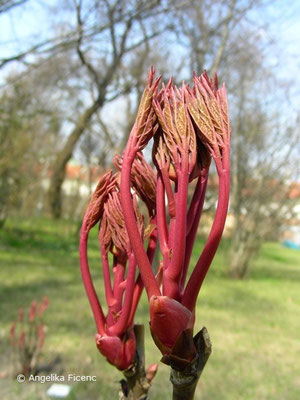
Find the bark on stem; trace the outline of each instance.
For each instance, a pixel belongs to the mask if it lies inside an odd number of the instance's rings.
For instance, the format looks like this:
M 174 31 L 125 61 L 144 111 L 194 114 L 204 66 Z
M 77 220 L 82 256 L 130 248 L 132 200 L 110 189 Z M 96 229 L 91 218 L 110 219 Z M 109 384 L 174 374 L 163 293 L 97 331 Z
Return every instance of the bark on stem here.
M 136 339 L 136 353 L 135 360 L 132 366 L 126 370 L 122 371 L 125 378 L 122 382 L 122 389 L 120 392 L 119 400 L 147 400 L 148 391 L 151 385 L 149 381 L 146 376 L 145 363 L 144 338 L 144 325 L 134 325 L 134 331 Z
M 170 380 L 173 386 L 173 400 L 193 400 L 197 384 L 202 372 L 209 357 L 211 353 L 211 348 L 212 348 L 209 336 L 207 329 L 204 326 L 199 333 L 195 336 L 194 341 L 197 350 L 197 354 L 193 361 L 183 370 L 179 371 L 172 368 L 170 376 Z

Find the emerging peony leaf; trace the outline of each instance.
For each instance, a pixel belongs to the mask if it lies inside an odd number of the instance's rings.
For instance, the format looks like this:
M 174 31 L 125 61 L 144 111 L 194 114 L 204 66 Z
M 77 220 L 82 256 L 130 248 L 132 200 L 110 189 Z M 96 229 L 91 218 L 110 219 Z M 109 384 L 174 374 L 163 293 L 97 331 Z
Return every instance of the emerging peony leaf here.
M 101 177 L 89 203 L 88 207 L 86 211 L 83 223 L 82 228 L 85 232 L 89 232 L 91 228 L 97 224 L 102 216 L 104 203 L 106 199 L 108 194 L 114 187 L 116 183 L 116 175 L 112 176 L 112 171 L 109 171 Z

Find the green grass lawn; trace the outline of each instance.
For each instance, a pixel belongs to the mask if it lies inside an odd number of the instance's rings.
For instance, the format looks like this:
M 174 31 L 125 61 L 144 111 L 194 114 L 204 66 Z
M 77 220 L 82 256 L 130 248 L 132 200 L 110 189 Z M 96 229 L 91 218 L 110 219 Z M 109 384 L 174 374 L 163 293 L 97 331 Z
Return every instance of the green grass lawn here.
M 224 240 L 204 283 L 198 299 L 196 326 L 197 331 L 204 325 L 208 328 L 213 346 L 213 352 L 203 373 L 197 389 L 196 400 L 300 400 L 300 252 L 286 248 L 274 243 L 266 243 L 245 281 L 232 281 L 226 275 L 227 244 Z M 44 316 L 47 330 L 42 362 L 47 362 L 59 355 L 62 363 L 58 366 L 60 374 L 97 375 L 97 382 L 79 383 L 73 385 L 76 398 L 84 400 L 117 399 L 121 373 L 107 363 L 97 350 L 94 340 L 95 327 L 81 280 L 78 259 L 78 243 L 75 224 L 63 221 L 33 220 L 24 221 L 10 220 L 0 232 L 0 341 L 0 376 L 10 370 L 9 328 L 12 320 L 16 319 L 19 307 L 28 307 L 33 299 L 41 300 L 46 294 L 51 302 Z M 19 399 L 24 400 L 44 399 L 49 383 L 17 383 L 9 378 L 0 379 L 0 399 L 11 400 Z M 159 362 L 160 354 L 153 344 L 148 327 L 148 308 L 145 296 L 143 296 L 135 321 L 146 325 L 146 351 L 147 363 Z M 170 399 L 171 393 L 168 367 L 160 364 L 149 398 L 160 400 Z M 92 268 L 98 290 L 102 293 L 99 254 L 95 236 L 91 242 L 90 253 Z M 201 240 L 197 244 L 196 253 L 201 251 Z

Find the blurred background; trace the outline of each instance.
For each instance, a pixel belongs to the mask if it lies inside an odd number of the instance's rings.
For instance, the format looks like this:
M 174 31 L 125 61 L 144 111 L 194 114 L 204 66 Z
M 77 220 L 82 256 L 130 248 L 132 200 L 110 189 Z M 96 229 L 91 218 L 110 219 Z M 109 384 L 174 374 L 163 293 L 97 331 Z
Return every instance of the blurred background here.
M 80 222 L 89 198 L 101 174 L 110 168 L 113 155 L 122 152 L 131 129 L 150 66 L 154 65 L 165 83 L 172 75 L 176 83 L 191 82 L 193 71 L 199 74 L 205 69 L 211 74 L 217 71 L 220 83 L 225 80 L 228 92 L 232 129 L 232 185 L 229 211 L 223 241 L 199 297 L 197 324 L 208 326 L 215 349 L 199 385 L 196 399 L 281 399 L 296 400 L 300 398 L 300 289 L 300 190 L 299 167 L 300 105 L 300 2 L 296 0 L 20 0 L 0 0 L 0 237 L 1 315 L 0 397 L 7 399 L 45 399 L 47 385 L 31 383 L 21 385 L 11 380 L 11 350 L 9 346 L 9 328 L 20 307 L 28 307 L 34 299 L 49 298 L 49 306 L 45 314 L 46 337 L 41 358 L 48 365 L 58 358 L 53 368 L 66 373 L 96 373 L 98 382 L 73 384 L 77 399 L 107 399 L 117 391 L 120 375 L 98 354 L 94 344 L 94 328 L 91 314 L 80 279 L 77 250 Z M 195 262 L 211 226 L 217 198 L 217 180 L 212 170 L 205 210 L 194 255 Z M 152 399 L 164 399 L 169 397 L 168 368 L 161 365 L 152 390 Z M 94 236 L 91 246 L 92 265 L 100 293 L 102 278 L 99 273 L 97 242 Z M 153 347 L 148 331 L 146 347 L 149 362 L 157 362 L 159 354 Z M 147 324 L 147 303 L 143 298 L 137 319 Z

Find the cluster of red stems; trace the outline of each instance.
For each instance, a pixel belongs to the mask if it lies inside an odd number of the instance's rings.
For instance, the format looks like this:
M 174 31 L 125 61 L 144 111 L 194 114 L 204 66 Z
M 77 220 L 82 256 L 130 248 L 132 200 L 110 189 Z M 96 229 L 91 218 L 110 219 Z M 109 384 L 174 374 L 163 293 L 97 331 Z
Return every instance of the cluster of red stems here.
M 43 319 L 43 315 L 49 304 L 48 298 L 45 296 L 40 304 L 34 300 L 29 307 L 28 314 L 26 315 L 23 308 L 19 309 L 18 318 L 17 322 L 12 322 L 10 329 L 10 342 L 14 351 L 15 363 L 17 364 L 15 373 L 21 373 L 27 376 L 34 371 L 41 351 L 44 344 L 45 336 L 45 328 Z
M 121 370 L 127 369 L 133 362 L 136 344 L 133 329 L 134 316 L 144 286 L 150 304 L 150 326 L 152 337 L 163 355 L 162 362 L 182 369 L 195 357 L 196 351 L 193 339 L 193 329 L 195 321 L 195 306 L 199 291 L 220 242 L 228 209 L 230 176 L 230 125 L 225 84 L 219 89 L 216 75 L 211 80 L 205 72 L 199 77 L 194 74 L 192 87 L 184 84 L 179 88 L 174 85 L 172 79 L 159 89 L 160 77 L 155 80 L 155 70 L 151 68 L 148 77 L 148 81 L 140 103 L 137 116 L 126 147 L 122 156 L 116 155 L 113 162 L 118 172 L 109 171 L 102 176 L 92 196 L 83 220 L 80 243 L 80 256 L 82 277 L 95 319 L 97 329 L 96 340 L 97 347 L 109 362 Z M 193 247 L 204 203 L 211 158 L 215 164 L 219 181 L 218 203 L 213 224 L 205 245 L 188 281 L 187 277 Z M 107 313 L 103 311 L 93 284 L 88 263 L 87 244 L 90 230 L 98 223 Z M 156 171 L 146 162 L 142 152 L 152 138 L 152 158 Z M 158 244 L 162 257 L 156 272 L 151 267 Z M 146 211 L 142 214 L 143 206 Z

